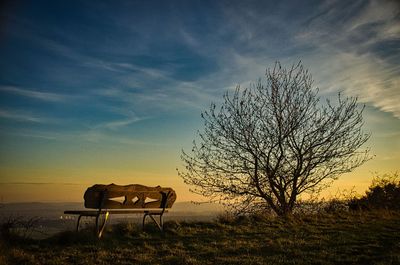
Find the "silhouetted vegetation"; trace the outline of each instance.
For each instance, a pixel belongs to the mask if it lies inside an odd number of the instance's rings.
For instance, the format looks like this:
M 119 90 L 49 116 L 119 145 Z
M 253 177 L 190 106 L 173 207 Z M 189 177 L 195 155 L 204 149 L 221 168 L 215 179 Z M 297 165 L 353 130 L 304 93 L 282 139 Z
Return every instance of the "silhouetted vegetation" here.
M 239 212 L 266 210 L 272 209 L 277 215 L 287 215 L 292 213 L 299 195 L 305 192 L 314 192 L 327 186 L 330 180 L 336 179 L 340 174 L 351 171 L 369 159 L 368 150 L 362 151 L 358 149 L 368 140 L 369 135 L 363 133 L 362 128 L 363 123 L 362 114 L 363 109 L 358 107 L 356 98 L 344 98 L 339 95 L 337 101 L 333 102 L 327 100 L 324 104 L 320 101 L 317 88 L 313 87 L 313 80 L 311 75 L 300 63 L 285 70 L 278 62 L 274 68 L 267 70 L 265 84 L 259 82 L 251 88 L 237 88 L 232 94 L 226 93 L 221 108 L 212 103 L 209 110 L 202 113 L 205 129 L 199 135 L 199 143 L 193 142 L 192 153 L 182 152 L 182 160 L 186 167 L 179 174 L 187 184 L 192 185 L 194 192 L 216 201 L 238 208 Z
M 386 174 L 382 176 L 378 176 L 374 178 L 371 185 L 365 195 L 360 198 L 354 198 L 349 201 L 349 208 L 352 210 L 370 210 L 383 209 L 400 211 L 400 179 L 398 173 L 394 173 L 392 174 Z
M 33 234 L 39 233 L 38 226 L 40 219 L 39 217 L 24 218 L 23 216 L 9 216 L 2 219 L 0 226 L 0 236 L 5 240 L 9 241 L 26 240 L 30 240 Z

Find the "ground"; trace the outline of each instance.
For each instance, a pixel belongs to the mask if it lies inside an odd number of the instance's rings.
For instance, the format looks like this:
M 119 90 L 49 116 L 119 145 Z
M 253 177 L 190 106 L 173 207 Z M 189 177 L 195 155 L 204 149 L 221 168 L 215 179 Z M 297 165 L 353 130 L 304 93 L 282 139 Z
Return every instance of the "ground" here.
M 213 222 L 201 222 L 181 223 L 173 221 L 166 223 L 164 233 L 159 232 L 152 224 L 147 225 L 145 232 L 141 231 L 141 227 L 135 224 L 125 223 L 110 226 L 101 240 L 97 240 L 89 229 L 80 232 L 66 231 L 47 239 L 37 240 L 15 237 L 11 240 L 3 237 L 1 250 L 0 263 L 11 264 L 238 264 L 242 265 L 247 264 L 400 264 L 400 213 L 384 211 L 379 212 L 320 214 L 285 219 L 259 216 L 233 218 L 225 215 Z

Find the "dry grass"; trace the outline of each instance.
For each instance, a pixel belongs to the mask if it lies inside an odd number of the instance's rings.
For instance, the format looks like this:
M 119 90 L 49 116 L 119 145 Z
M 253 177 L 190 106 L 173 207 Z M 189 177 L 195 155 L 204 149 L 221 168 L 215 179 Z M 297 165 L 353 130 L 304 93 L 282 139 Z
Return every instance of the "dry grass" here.
M 102 240 L 96 240 L 89 230 L 77 234 L 73 232 L 64 232 L 45 240 L 24 240 L 13 243 L 2 241 L 0 263 L 11 264 L 238 264 L 242 265 L 247 264 L 400 264 L 400 213 L 396 213 L 384 211 L 352 214 L 348 213 L 303 216 L 286 220 L 256 216 L 235 218 L 224 216 L 215 222 L 203 223 L 188 223 L 168 222 L 164 233 L 158 232 L 155 227 L 148 225 L 146 233 L 134 224 L 120 224 L 110 227 Z

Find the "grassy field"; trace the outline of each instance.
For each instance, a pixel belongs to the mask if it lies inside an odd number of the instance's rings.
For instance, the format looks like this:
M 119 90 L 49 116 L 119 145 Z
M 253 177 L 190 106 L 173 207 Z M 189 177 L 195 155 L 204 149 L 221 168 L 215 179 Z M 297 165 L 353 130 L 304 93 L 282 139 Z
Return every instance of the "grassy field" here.
M 222 217 L 214 222 L 180 223 L 172 221 L 165 224 L 166 232 L 160 233 L 150 223 L 146 228 L 146 232 L 141 232 L 141 227 L 130 223 L 119 224 L 109 227 L 102 240 L 97 240 L 88 229 L 79 233 L 66 231 L 44 240 L 23 239 L 15 237 L 1 240 L 0 264 L 129 264 L 257 264 L 400 264 L 400 212 L 368 212 L 359 214 L 342 213 L 297 217 L 286 220 L 269 217 L 242 217 L 236 218 Z

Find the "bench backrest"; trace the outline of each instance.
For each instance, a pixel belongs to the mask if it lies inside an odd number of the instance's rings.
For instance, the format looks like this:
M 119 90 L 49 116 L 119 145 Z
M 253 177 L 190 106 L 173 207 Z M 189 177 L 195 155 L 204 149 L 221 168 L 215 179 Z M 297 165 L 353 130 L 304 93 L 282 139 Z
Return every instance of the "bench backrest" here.
M 122 186 L 113 184 L 107 185 L 97 184 L 87 189 L 84 195 L 85 205 L 86 208 L 99 209 L 124 209 L 147 208 L 171 208 L 176 199 L 176 192 L 171 188 L 166 188 L 158 186 L 156 187 L 149 187 L 137 184 Z

